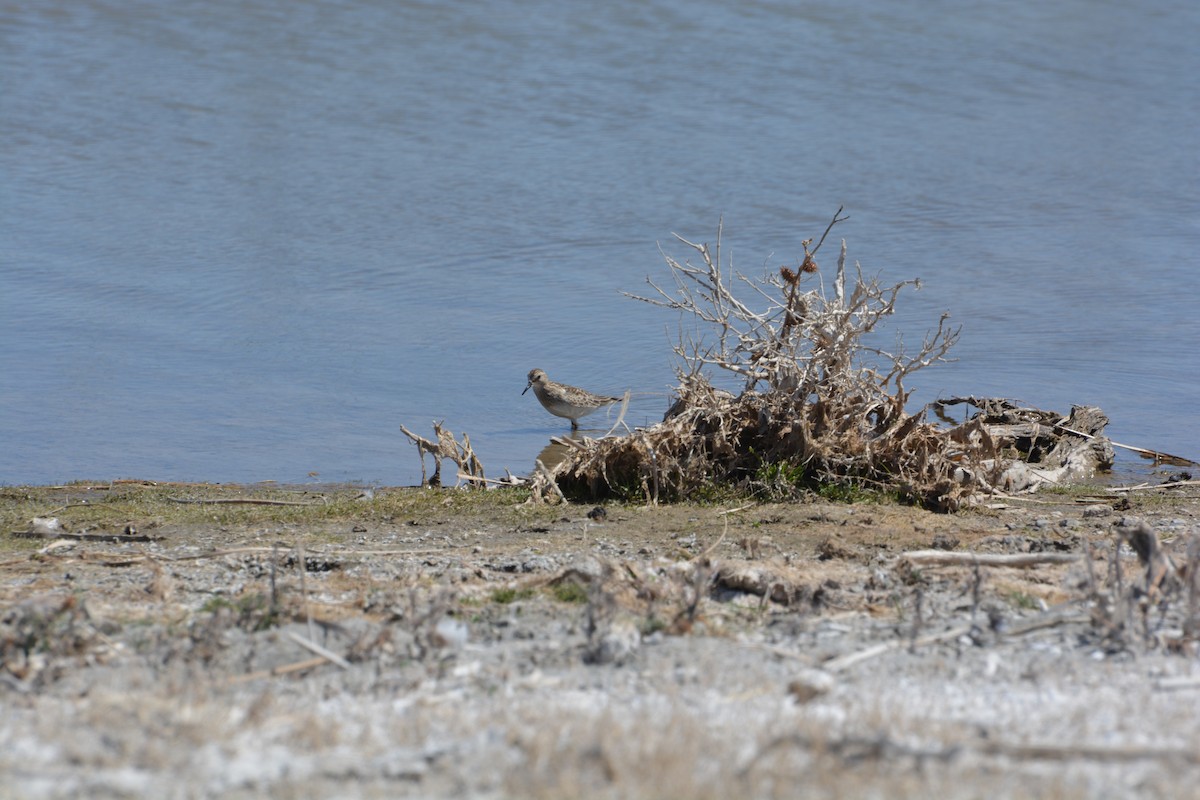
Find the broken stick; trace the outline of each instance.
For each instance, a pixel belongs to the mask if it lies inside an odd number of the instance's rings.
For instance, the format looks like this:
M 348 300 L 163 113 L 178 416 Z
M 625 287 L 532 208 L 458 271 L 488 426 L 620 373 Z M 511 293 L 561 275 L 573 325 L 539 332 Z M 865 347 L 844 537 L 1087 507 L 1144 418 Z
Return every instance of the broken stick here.
M 1061 553 L 985 554 L 969 552 L 955 552 L 939 550 L 922 550 L 903 553 L 900 557 L 915 565 L 928 566 L 971 566 L 975 565 L 986 566 L 1023 568 L 1046 564 L 1068 563 L 1080 559 L 1079 554 Z

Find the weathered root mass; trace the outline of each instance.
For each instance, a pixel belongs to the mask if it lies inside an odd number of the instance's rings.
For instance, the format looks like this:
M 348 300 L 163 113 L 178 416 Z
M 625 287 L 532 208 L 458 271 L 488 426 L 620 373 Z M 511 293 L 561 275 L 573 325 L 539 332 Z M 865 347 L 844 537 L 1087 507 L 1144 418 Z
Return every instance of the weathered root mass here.
M 752 279 L 722 264 L 720 228 L 715 249 L 675 237 L 698 255 L 698 264 L 663 254 L 676 287 L 671 292 L 648 280 L 652 296 L 632 298 L 679 312 L 699 330 L 672 348 L 678 357 L 676 401 L 661 423 L 621 436 L 572 443 L 567 459 L 534 476 L 535 497 L 552 500 L 560 490 L 568 494 L 643 496 L 651 502 L 692 497 L 716 485 L 733 485 L 777 497 L 828 486 L 889 491 L 934 510 L 955 510 L 965 499 L 989 493 L 1031 490 L 1044 482 L 1083 477 L 1112 463 L 1112 447 L 1102 435 L 1107 418 L 1096 408 L 1075 408 L 1068 417 L 994 399 L 958 398 L 937 403 L 935 411 L 963 402 L 978 410 L 966 420 L 946 427 L 926 420 L 926 409 L 908 414 L 906 380 L 915 371 L 944 360 L 960 334 L 944 314 L 913 354 L 905 351 L 902 340 L 889 352 L 865 341 L 894 310 L 898 294 L 915 280 L 887 286 L 847 268 L 844 239 L 831 286 L 822 279 L 815 256 L 833 226 L 845 219 L 839 210 L 815 246 L 806 239 L 801 263 Z M 717 388 L 708 373 L 715 371 L 742 382 L 739 395 Z

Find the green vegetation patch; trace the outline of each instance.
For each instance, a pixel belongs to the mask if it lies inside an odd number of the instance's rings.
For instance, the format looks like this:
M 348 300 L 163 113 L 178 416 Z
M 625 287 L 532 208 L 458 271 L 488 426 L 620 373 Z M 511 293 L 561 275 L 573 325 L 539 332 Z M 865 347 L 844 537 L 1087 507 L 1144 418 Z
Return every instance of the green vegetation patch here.
M 536 589 L 528 588 L 523 588 L 519 589 L 508 587 L 503 587 L 493 591 L 491 595 L 491 600 L 496 603 L 507 605 L 518 601 L 531 599 L 537 595 Z
M 551 592 L 554 598 L 560 602 L 567 603 L 585 603 L 587 600 L 587 592 L 585 587 L 575 581 L 568 580 L 557 584 L 552 587 Z
M 65 533 L 119 533 L 126 531 L 152 535 L 155 529 L 201 525 L 235 529 L 294 526 L 320 534 L 335 530 L 348 531 L 356 524 L 421 524 L 449 518 L 476 518 L 487 523 L 518 525 L 562 514 L 545 506 L 527 506 L 528 491 L 518 488 L 477 491 L 446 489 L 388 488 L 367 491 L 355 486 L 293 487 L 270 484 L 187 484 L 128 481 L 98 483 L 82 482 L 52 487 L 0 487 L 0 530 L 7 533 L 30 530 L 33 518 L 56 518 Z M 37 549 L 41 540 L 0 536 L 0 547 L 12 550 Z

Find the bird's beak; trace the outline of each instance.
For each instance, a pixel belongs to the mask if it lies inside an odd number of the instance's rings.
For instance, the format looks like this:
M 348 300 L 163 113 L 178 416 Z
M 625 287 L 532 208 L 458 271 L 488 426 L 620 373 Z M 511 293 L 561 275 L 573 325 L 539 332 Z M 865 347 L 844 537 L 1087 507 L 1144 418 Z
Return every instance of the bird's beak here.
M 524 389 L 521 394 L 524 395 L 529 389 L 532 385 L 532 381 L 529 381 Z

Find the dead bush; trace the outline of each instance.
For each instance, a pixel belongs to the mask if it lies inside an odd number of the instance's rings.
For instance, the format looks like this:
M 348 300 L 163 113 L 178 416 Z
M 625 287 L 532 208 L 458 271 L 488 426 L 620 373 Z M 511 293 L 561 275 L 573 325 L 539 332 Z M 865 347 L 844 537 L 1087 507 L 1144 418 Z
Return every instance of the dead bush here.
M 640 495 L 650 502 L 693 497 L 721 484 L 775 494 L 836 486 L 887 492 L 936 510 L 954 510 L 968 495 L 1002 488 L 1009 465 L 1020 456 L 1000 434 L 992 436 L 991 405 L 961 424 L 946 429 L 926 420 L 924 409 L 912 415 L 905 408 L 911 392 L 905 383 L 914 372 L 946 359 L 960 332 L 944 315 L 911 353 L 898 336 L 893 350 L 879 348 L 868 338 L 893 311 L 902 289 L 920 286 L 915 279 L 885 286 L 856 265 L 849 270 L 844 239 L 831 282 L 824 279 L 815 257 L 833 226 L 845 220 L 840 209 L 818 241 L 803 241 L 804 255 L 795 266 L 785 266 L 754 279 L 723 263 L 720 226 L 715 248 L 676 237 L 699 260 L 695 263 L 663 253 L 674 285 L 673 292 L 648 279 L 650 296 L 628 295 L 634 299 L 679 312 L 698 329 L 672 347 L 678 358 L 676 400 L 661 423 L 620 436 L 576 443 L 558 466 L 533 476 L 534 493 L 549 498 L 559 490 L 575 496 Z M 741 384 L 737 394 L 718 388 L 711 377 L 714 370 Z M 1085 432 L 1093 436 L 1103 427 L 1103 421 Z M 1065 435 L 1048 424 L 1056 439 Z

